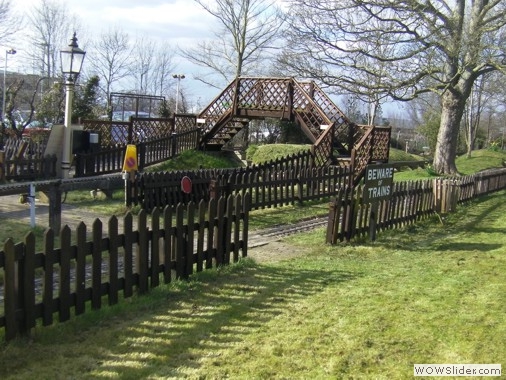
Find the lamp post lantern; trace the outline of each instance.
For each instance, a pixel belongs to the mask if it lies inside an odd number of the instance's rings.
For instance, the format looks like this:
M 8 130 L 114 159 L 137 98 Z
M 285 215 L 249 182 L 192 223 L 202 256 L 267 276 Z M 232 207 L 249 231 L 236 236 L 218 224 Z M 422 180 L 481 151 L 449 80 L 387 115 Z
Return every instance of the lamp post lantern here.
M 71 42 L 68 46 L 60 51 L 61 61 L 61 67 L 65 82 L 66 100 L 65 107 L 64 130 L 64 138 L 61 164 L 62 176 L 64 178 L 69 178 L 71 150 L 71 140 L 72 134 L 71 125 L 72 105 L 75 81 L 81 70 L 83 61 L 86 53 L 78 47 L 76 33 L 74 32 Z
M 12 55 L 16 54 L 17 51 L 15 49 L 11 48 L 12 49 L 6 50 L 5 55 L 4 69 L 3 76 L 3 84 L 2 113 L 2 120 L 5 119 L 6 96 L 6 75 L 7 67 L 8 55 Z
M 185 78 L 185 75 L 183 74 L 173 74 L 173 78 L 177 79 L 178 80 L 177 84 L 176 99 L 176 104 L 175 113 L 178 113 L 178 105 L 180 89 L 180 81 Z

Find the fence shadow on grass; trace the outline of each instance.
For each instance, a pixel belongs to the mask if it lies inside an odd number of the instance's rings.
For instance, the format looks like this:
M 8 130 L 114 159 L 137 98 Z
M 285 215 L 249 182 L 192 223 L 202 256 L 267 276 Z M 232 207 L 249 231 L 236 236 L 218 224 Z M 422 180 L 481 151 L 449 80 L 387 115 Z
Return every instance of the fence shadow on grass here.
M 463 242 L 451 242 L 453 243 L 444 244 L 434 247 L 434 251 L 476 251 L 487 252 L 501 248 L 504 245 L 498 244 L 477 243 Z
M 355 279 L 358 275 L 347 272 L 333 272 L 266 267 L 255 267 L 235 273 L 225 280 L 225 283 L 215 284 L 211 282 L 203 283 L 195 291 L 202 294 L 196 299 L 192 297 L 185 301 L 190 308 L 153 314 L 142 323 L 154 332 L 147 336 L 144 329 L 138 332 L 135 326 L 128 328 L 120 338 L 121 345 L 131 346 L 135 342 L 141 341 L 143 345 L 137 345 L 138 357 L 147 352 L 163 361 L 166 365 L 160 374 L 160 368 L 154 367 L 150 376 L 173 376 L 178 378 L 187 375 L 183 368 L 197 368 L 204 357 L 214 361 L 218 365 L 224 358 L 220 356 L 219 351 L 229 348 L 244 340 L 247 335 L 253 334 L 272 319 L 283 313 L 285 307 L 311 295 L 319 293 L 324 287 Z M 122 353 L 113 353 L 112 357 L 104 358 L 100 370 L 115 373 L 120 377 L 125 375 L 132 376 L 132 368 L 125 369 L 112 363 Z M 169 327 L 163 333 L 158 329 L 161 323 Z M 203 304 L 197 304 L 198 300 L 208 300 Z M 143 369 L 139 376 L 147 376 Z M 212 312 L 209 306 L 217 307 Z M 125 353 L 126 357 L 130 357 L 131 353 Z
M 110 339 L 103 339 L 99 342 L 92 342 L 97 333 L 90 320 L 74 318 L 64 326 L 58 325 L 53 328 L 70 328 L 80 334 L 77 339 L 83 344 L 93 348 L 93 368 L 87 368 L 88 373 L 80 373 L 84 376 L 105 373 L 121 378 L 169 377 L 181 378 L 187 376 L 187 372 L 199 367 L 202 360 L 213 360 L 218 364 L 226 358 L 219 356 L 219 351 L 230 348 L 261 329 L 263 325 L 284 312 L 285 308 L 309 296 L 320 293 L 325 289 L 359 277 L 359 273 L 329 270 L 311 270 L 257 265 L 246 259 L 246 265 L 231 268 L 221 275 L 215 275 L 203 272 L 198 275 L 202 279 L 185 284 L 188 288 L 180 292 L 155 289 L 159 297 L 142 297 L 137 304 L 128 309 L 129 315 L 123 315 L 121 311 L 114 313 L 113 308 L 97 311 L 97 313 L 107 312 L 106 324 L 112 331 L 105 329 L 104 334 L 110 335 Z M 67 346 L 69 335 L 52 332 L 52 350 L 62 350 L 60 357 L 69 360 L 64 352 L 72 348 Z M 47 359 L 42 352 L 34 355 L 33 351 L 28 365 L 36 369 L 38 365 L 34 358 Z M 5 368 L 1 362 L 10 360 L 7 355 L 0 359 L 0 368 Z M 60 365 L 56 358 L 53 365 L 55 372 Z M 86 336 L 80 332 L 89 329 L 91 334 Z M 35 345 L 37 349 L 44 350 L 41 346 Z

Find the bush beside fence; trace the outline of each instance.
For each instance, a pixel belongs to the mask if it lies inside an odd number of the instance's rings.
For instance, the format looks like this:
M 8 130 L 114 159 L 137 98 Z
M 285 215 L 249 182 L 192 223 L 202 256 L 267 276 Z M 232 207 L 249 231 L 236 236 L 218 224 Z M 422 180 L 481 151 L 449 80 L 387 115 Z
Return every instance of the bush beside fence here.
M 118 303 L 121 291 L 124 298 L 132 297 L 135 288 L 140 293 L 146 293 L 151 288 L 159 286 L 161 281 L 168 284 L 175 278 L 186 278 L 193 273 L 237 261 L 247 255 L 249 197 L 239 195 L 197 204 L 179 205 L 175 208 L 167 207 L 161 213 L 157 208 L 149 215 L 150 223 L 148 227 L 148 213 L 141 211 L 137 220 L 137 230 L 133 230 L 133 217 L 129 213 L 124 219 L 123 233 L 119 231 L 117 217 L 111 217 L 105 234 L 101 220 L 96 219 L 91 229 L 91 240 L 87 239 L 87 226 L 82 222 L 76 229 L 76 241 L 72 244 L 72 232 L 68 226 L 63 227 L 60 233 L 60 248 L 55 248 L 55 232 L 49 228 L 44 234 L 44 251 L 36 253 L 34 233 L 29 233 L 23 243 L 16 244 L 10 239 L 5 242 L 4 250 L 0 252 L 0 267 L 3 271 L 3 284 L 0 288 L 0 298 L 4 304 L 3 313 L 0 317 L 0 326 L 5 328 L 5 338 L 9 340 L 29 332 L 39 320 L 46 326 L 53 324 L 54 313 L 58 314 L 59 323 L 70 319 L 73 308 L 75 315 L 83 314 L 87 308 L 98 309 L 102 308 L 102 297 L 107 296 L 109 306 Z

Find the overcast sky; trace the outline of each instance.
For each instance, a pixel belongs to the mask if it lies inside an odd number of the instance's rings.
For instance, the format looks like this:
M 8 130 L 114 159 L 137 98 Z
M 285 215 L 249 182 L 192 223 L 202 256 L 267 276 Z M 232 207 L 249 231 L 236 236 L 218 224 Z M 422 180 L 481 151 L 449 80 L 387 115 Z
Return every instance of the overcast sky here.
M 132 41 L 139 37 L 147 37 L 169 43 L 174 49 L 178 46 L 188 46 L 200 39 L 204 39 L 210 36 L 214 24 L 217 21 L 192 0 L 65 0 L 64 3 L 69 13 L 77 16 L 83 24 L 83 28 L 94 38 L 98 38 L 100 34 L 108 31 L 110 27 L 116 27 L 129 33 Z M 181 87 L 185 89 L 188 96 L 193 98 L 194 103 L 199 97 L 202 103 L 212 100 L 219 92 L 191 79 L 192 70 L 198 70 L 175 57 L 177 66 L 176 71 L 185 74 L 186 78 L 181 81 Z M 8 64 L 10 69 L 19 68 L 24 49 L 28 49 L 25 41 L 12 44 L 19 52 L 14 56 L 9 56 Z M 26 14 L 30 7 L 41 3 L 41 0 L 11 0 L 14 9 L 22 14 Z M 84 48 L 89 37 L 78 34 L 79 46 Z

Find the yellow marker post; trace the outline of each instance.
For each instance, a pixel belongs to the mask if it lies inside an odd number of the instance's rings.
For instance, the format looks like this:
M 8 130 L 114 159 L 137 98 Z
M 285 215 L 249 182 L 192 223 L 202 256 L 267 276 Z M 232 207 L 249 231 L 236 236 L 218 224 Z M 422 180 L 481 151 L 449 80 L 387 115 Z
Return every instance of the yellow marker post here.
M 137 156 L 136 145 L 130 144 L 127 146 L 123 166 L 123 177 L 125 181 L 125 202 L 127 207 L 130 207 L 132 204 L 132 200 L 135 192 L 135 188 L 134 184 L 136 175 L 136 171 L 138 170 Z
M 129 144 L 127 147 L 122 170 L 128 172 L 136 171 L 139 169 L 138 168 L 136 146 L 137 145 Z

